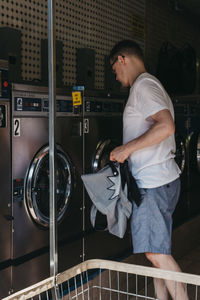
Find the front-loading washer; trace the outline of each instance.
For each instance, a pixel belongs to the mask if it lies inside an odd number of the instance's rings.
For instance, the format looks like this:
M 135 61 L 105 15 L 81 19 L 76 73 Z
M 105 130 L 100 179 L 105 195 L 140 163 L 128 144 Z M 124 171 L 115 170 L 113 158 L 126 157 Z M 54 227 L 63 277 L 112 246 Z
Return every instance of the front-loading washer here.
M 44 87 L 36 87 L 24 85 L 14 84 L 12 90 L 13 119 L 12 150 L 13 213 L 13 250 L 12 257 L 14 266 L 13 269 L 13 287 L 14 291 L 18 290 L 43 279 L 49 276 L 49 157 L 49 141 L 48 96 L 48 89 Z M 59 271 L 63 270 L 75 264 L 81 262 L 82 246 L 82 182 L 80 178 L 82 171 L 82 134 L 81 130 L 82 122 L 82 115 L 80 107 L 75 109 L 69 91 L 59 90 L 56 97 L 56 105 L 57 109 L 55 135 L 57 153 L 56 157 L 57 163 L 56 179 L 57 185 L 56 189 L 58 232 L 58 242 Z M 27 266 L 33 265 L 34 261 L 34 269 Z M 25 266 L 29 269 L 24 271 Z M 60 251 L 63 255 L 59 255 Z
M 185 174 L 186 182 L 184 179 L 182 186 L 182 192 L 181 194 L 182 198 L 187 197 L 187 219 L 192 217 L 200 212 L 199 197 L 199 185 L 200 179 L 198 163 L 198 144 L 200 128 L 200 95 L 187 95 L 183 96 L 175 97 L 175 113 L 176 125 L 184 138 L 185 143 L 186 157 L 185 171 L 183 175 Z M 182 107 L 182 112 L 181 114 L 177 112 L 178 108 L 180 111 L 180 107 Z M 182 180 L 184 177 L 182 175 Z
M 122 115 L 124 104 L 124 100 L 120 98 L 98 97 L 86 96 L 84 104 L 85 111 L 84 112 L 84 121 L 87 129 L 84 136 L 85 174 L 96 172 L 108 163 L 110 152 L 117 146 L 122 144 L 122 134 L 123 130 L 122 119 Z M 93 228 L 90 221 L 90 211 L 92 203 L 86 191 L 85 192 L 85 235 L 84 239 L 85 243 L 85 259 L 98 258 L 119 257 L 130 251 L 131 243 L 130 233 L 128 228 L 123 240 L 109 233 L 105 228 L 105 219 L 102 215 L 98 220 L 98 224 L 96 229 Z

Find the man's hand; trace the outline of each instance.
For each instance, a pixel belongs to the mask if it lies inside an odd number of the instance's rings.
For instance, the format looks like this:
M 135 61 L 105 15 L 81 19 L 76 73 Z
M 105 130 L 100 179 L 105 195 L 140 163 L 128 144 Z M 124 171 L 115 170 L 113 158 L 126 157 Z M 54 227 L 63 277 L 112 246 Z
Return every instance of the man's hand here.
M 122 163 L 129 157 L 130 153 L 129 153 L 127 145 L 122 145 L 118 147 L 117 147 L 113 150 L 112 151 L 110 154 L 110 160 L 112 161 L 116 161 L 120 163 Z

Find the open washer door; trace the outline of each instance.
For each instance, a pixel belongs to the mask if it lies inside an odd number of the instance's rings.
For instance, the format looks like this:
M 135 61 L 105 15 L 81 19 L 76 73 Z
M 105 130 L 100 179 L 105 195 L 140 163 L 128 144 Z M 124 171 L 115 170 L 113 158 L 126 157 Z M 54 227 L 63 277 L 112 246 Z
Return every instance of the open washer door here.
M 26 205 L 28 211 L 32 219 L 38 224 L 44 227 L 49 227 L 49 147 L 50 146 L 46 145 L 39 150 L 34 157 L 32 161 L 26 177 L 25 193 Z M 73 183 L 72 166 L 71 162 L 69 158 L 59 145 L 57 145 L 57 172 L 56 177 L 57 185 L 56 189 L 57 203 L 57 221 L 60 222 L 63 218 L 67 209 L 69 201 L 71 196 Z
M 96 148 L 96 150 L 92 160 L 92 172 L 95 173 L 104 167 L 109 161 L 110 153 L 114 148 L 118 146 L 118 143 L 110 139 L 105 139 L 107 140 L 101 141 L 99 142 Z
M 199 174 L 200 174 L 200 131 L 195 131 L 197 132 L 192 132 L 190 135 L 189 147 L 190 161 L 191 171 L 193 171 Z
M 85 218 L 85 232 L 86 230 L 85 239 L 85 247 L 86 249 L 85 254 L 85 259 L 92 259 L 96 257 L 102 258 L 115 257 L 120 256 L 130 250 L 130 237 L 128 230 L 126 234 L 122 240 L 109 233 L 107 229 L 107 220 L 106 216 L 102 214 L 97 212 L 95 223 L 95 228 L 91 225 L 90 218 L 90 214 L 92 202 L 86 192 L 85 203 L 86 211 Z M 91 171 L 95 173 L 105 166 L 109 160 L 110 153 L 113 149 L 119 145 L 118 139 L 106 138 L 98 143 L 94 152 L 93 158 L 91 162 Z
M 185 169 L 186 157 L 186 151 L 183 139 L 179 134 L 177 134 L 175 135 L 176 147 L 176 153 L 175 160 L 181 171 L 181 175 L 183 173 Z
M 97 172 L 105 166 L 109 161 L 110 153 L 114 148 L 118 146 L 118 143 L 108 138 L 104 140 L 99 142 L 97 146 L 93 157 L 92 162 L 91 168 L 93 173 L 95 173 Z M 106 216 L 98 212 L 97 213 L 95 224 L 95 229 L 98 231 L 102 231 L 107 230 L 107 225 Z M 89 220 L 89 212 L 88 215 L 86 218 Z M 87 226 L 90 227 L 90 224 Z

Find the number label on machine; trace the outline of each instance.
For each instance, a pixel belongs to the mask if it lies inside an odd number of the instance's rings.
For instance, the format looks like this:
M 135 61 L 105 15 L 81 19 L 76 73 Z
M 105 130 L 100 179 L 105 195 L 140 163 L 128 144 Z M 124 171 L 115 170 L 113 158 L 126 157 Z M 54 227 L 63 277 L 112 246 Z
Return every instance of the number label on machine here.
M 20 137 L 20 119 L 16 119 L 12 120 L 14 121 L 14 136 L 16 137 Z

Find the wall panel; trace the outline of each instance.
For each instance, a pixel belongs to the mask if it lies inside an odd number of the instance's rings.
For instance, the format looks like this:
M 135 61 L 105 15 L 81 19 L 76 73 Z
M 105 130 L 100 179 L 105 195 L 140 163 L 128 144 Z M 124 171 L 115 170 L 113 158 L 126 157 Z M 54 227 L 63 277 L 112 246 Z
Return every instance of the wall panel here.
M 63 0 L 56 0 L 56 39 L 60 40 L 64 43 L 63 60 L 64 67 L 63 76 L 63 81 L 65 85 L 74 85 L 76 82 L 76 48 L 90 48 L 96 50 L 95 65 L 96 70 L 95 75 L 95 88 L 104 88 L 104 56 L 108 54 L 113 45 L 118 41 L 125 38 L 134 38 L 134 32 L 132 24 L 134 16 L 139 16 L 139 21 L 144 24 L 145 16 L 145 0 L 138 1 L 136 0 L 131 1 L 127 0 L 73 0 L 69 1 Z M 1 22 L 0 26 L 4 27 L 7 26 L 19 29 L 22 33 L 22 76 L 24 80 L 41 80 L 41 74 L 40 47 L 41 39 L 47 39 L 47 0 L 0 0 L 0 12 Z M 144 48 L 144 35 L 136 35 L 136 39 Z
M 158 58 L 158 54 L 162 44 L 165 41 L 169 41 L 173 44 L 178 48 L 181 48 L 186 42 L 191 44 L 191 45 L 196 51 L 198 59 L 200 56 L 200 25 L 197 24 L 196 20 L 191 17 L 187 12 L 181 10 L 177 10 L 171 3 L 175 1 L 153 0 L 146 0 L 146 38 L 145 43 L 146 47 L 146 61 L 149 69 L 151 73 L 156 73 L 156 69 Z
M 149 71 L 155 74 L 159 50 L 163 42 L 168 40 L 178 47 L 182 47 L 185 42 L 189 42 L 195 49 L 200 58 L 200 43 L 199 26 L 193 22 L 192 18 L 187 17 L 183 12 L 175 10 L 170 3 L 174 1 L 154 0 L 108 0 L 72 0 L 68 1 L 64 0 L 56 0 L 56 39 L 63 41 L 63 83 L 66 85 L 74 85 L 76 82 L 76 48 L 89 48 L 94 49 L 96 53 L 95 60 L 95 88 L 104 89 L 104 56 L 108 54 L 113 45 L 118 41 L 125 38 L 132 38 L 139 42 L 145 50 L 145 55 L 146 61 Z M 21 30 L 22 34 L 22 76 L 24 80 L 41 80 L 41 60 L 40 47 L 41 39 L 47 39 L 47 0 L 0 0 L 0 26 L 4 27 L 7 26 Z

